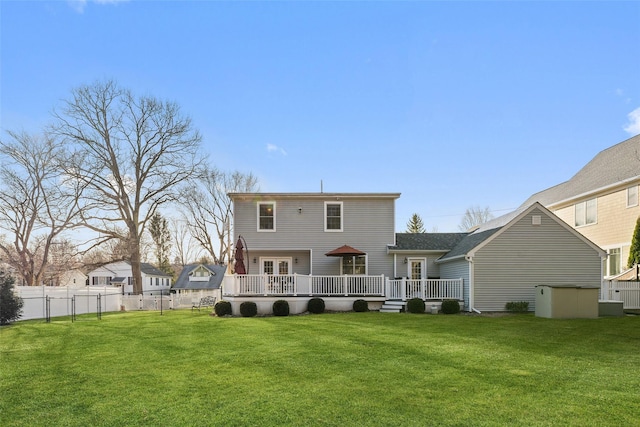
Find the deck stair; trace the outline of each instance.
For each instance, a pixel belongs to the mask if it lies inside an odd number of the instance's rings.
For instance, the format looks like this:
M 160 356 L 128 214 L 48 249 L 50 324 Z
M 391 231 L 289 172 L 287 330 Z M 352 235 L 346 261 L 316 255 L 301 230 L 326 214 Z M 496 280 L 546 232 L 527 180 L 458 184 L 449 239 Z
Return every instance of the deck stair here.
M 380 310 L 381 313 L 399 313 L 405 311 L 406 302 L 399 300 L 386 300 L 383 304 Z

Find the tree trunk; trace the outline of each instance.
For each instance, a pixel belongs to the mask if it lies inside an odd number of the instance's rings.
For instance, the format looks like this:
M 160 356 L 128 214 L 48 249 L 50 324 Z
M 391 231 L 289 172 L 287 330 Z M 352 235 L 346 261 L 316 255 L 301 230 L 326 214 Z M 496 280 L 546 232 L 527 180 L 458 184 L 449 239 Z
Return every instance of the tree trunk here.
M 141 269 L 141 259 L 139 239 L 138 236 L 131 236 L 129 244 L 131 249 L 130 260 L 131 265 L 132 269 L 133 283 L 133 294 L 137 295 L 142 294 L 143 287 Z

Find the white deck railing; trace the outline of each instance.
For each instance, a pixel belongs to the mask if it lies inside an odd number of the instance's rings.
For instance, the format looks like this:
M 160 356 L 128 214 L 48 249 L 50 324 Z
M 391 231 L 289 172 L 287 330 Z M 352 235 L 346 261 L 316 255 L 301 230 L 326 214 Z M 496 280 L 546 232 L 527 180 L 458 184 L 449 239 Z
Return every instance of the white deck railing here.
M 381 275 L 376 276 L 358 275 L 312 276 L 295 274 L 291 275 L 266 275 L 240 275 L 226 276 L 223 288 L 223 295 L 228 296 L 363 296 L 380 296 L 392 299 L 404 301 L 413 298 L 421 298 L 427 300 L 463 299 L 463 279 L 432 279 L 414 280 L 408 279 L 390 280 Z
M 385 296 L 385 275 L 374 276 L 358 275 L 323 276 L 311 276 L 294 274 L 292 275 L 241 275 L 227 276 L 223 288 L 223 295 L 232 296 L 275 296 L 279 295 L 288 296 L 308 295 L 335 296 Z
M 463 279 L 404 279 L 387 280 L 385 294 L 388 299 L 399 300 L 405 301 L 412 298 L 420 298 L 424 300 L 443 300 L 448 299 L 463 300 Z

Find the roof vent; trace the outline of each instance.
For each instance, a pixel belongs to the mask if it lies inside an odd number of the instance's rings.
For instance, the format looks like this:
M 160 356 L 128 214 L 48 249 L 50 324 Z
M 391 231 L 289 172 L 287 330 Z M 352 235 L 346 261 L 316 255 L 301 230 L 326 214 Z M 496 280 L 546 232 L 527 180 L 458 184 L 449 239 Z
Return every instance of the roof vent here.
M 541 224 L 541 216 L 539 215 L 533 215 L 532 218 L 532 225 L 535 226 L 540 226 Z

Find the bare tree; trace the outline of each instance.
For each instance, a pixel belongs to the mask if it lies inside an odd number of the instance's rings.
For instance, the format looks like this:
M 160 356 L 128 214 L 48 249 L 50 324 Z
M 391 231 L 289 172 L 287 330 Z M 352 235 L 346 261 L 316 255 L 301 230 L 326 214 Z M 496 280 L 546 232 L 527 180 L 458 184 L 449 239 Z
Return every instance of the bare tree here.
M 237 171 L 230 173 L 220 171 L 214 168 L 205 170 L 197 185 L 185 190 L 185 203 L 183 207 L 184 216 L 193 237 L 206 251 L 209 256 L 217 263 L 229 264 L 232 245 L 230 231 L 232 227 L 232 202 L 228 194 L 234 192 L 253 192 L 258 190 L 258 180 L 252 173 L 246 174 Z
M 468 231 L 494 218 L 493 214 L 491 212 L 489 207 L 481 208 L 478 206 L 474 206 L 467 209 L 458 228 L 462 231 Z
M 171 238 L 174 243 L 173 247 L 174 251 L 174 263 L 182 267 L 195 260 L 201 256 L 201 249 L 197 244 L 191 235 L 187 223 L 183 220 L 172 218 L 174 219 L 170 219 L 170 228 Z
M 62 109 L 53 113 L 56 121 L 51 130 L 72 147 L 73 154 L 65 165 L 65 172 L 85 187 L 82 196 L 84 207 L 82 219 L 86 227 L 105 236 L 125 241 L 132 268 L 134 293 L 142 293 L 141 262 L 141 239 L 148 222 L 162 204 L 174 200 L 176 184 L 183 182 L 195 172 L 203 158 L 198 151 L 201 139 L 199 132 L 193 129 L 190 118 L 182 115 L 177 104 L 161 101 L 151 96 L 135 96 L 128 90 L 121 88 L 113 80 L 80 87 L 72 91 L 71 97 L 64 102 Z
M 63 157 L 61 144 L 49 135 L 35 136 L 24 132 L 18 133 L 9 131 L 9 141 L 0 141 L 0 180 L 2 184 L 0 188 L 0 229 L 5 230 L 13 240 L 9 242 L 5 240 L 0 240 L 0 249 L 7 263 L 13 267 L 26 285 L 41 285 L 49 259 L 50 252 L 60 234 L 76 225 L 79 213 L 78 196 L 80 188 L 77 182 L 71 181 L 61 172 L 58 160 Z

